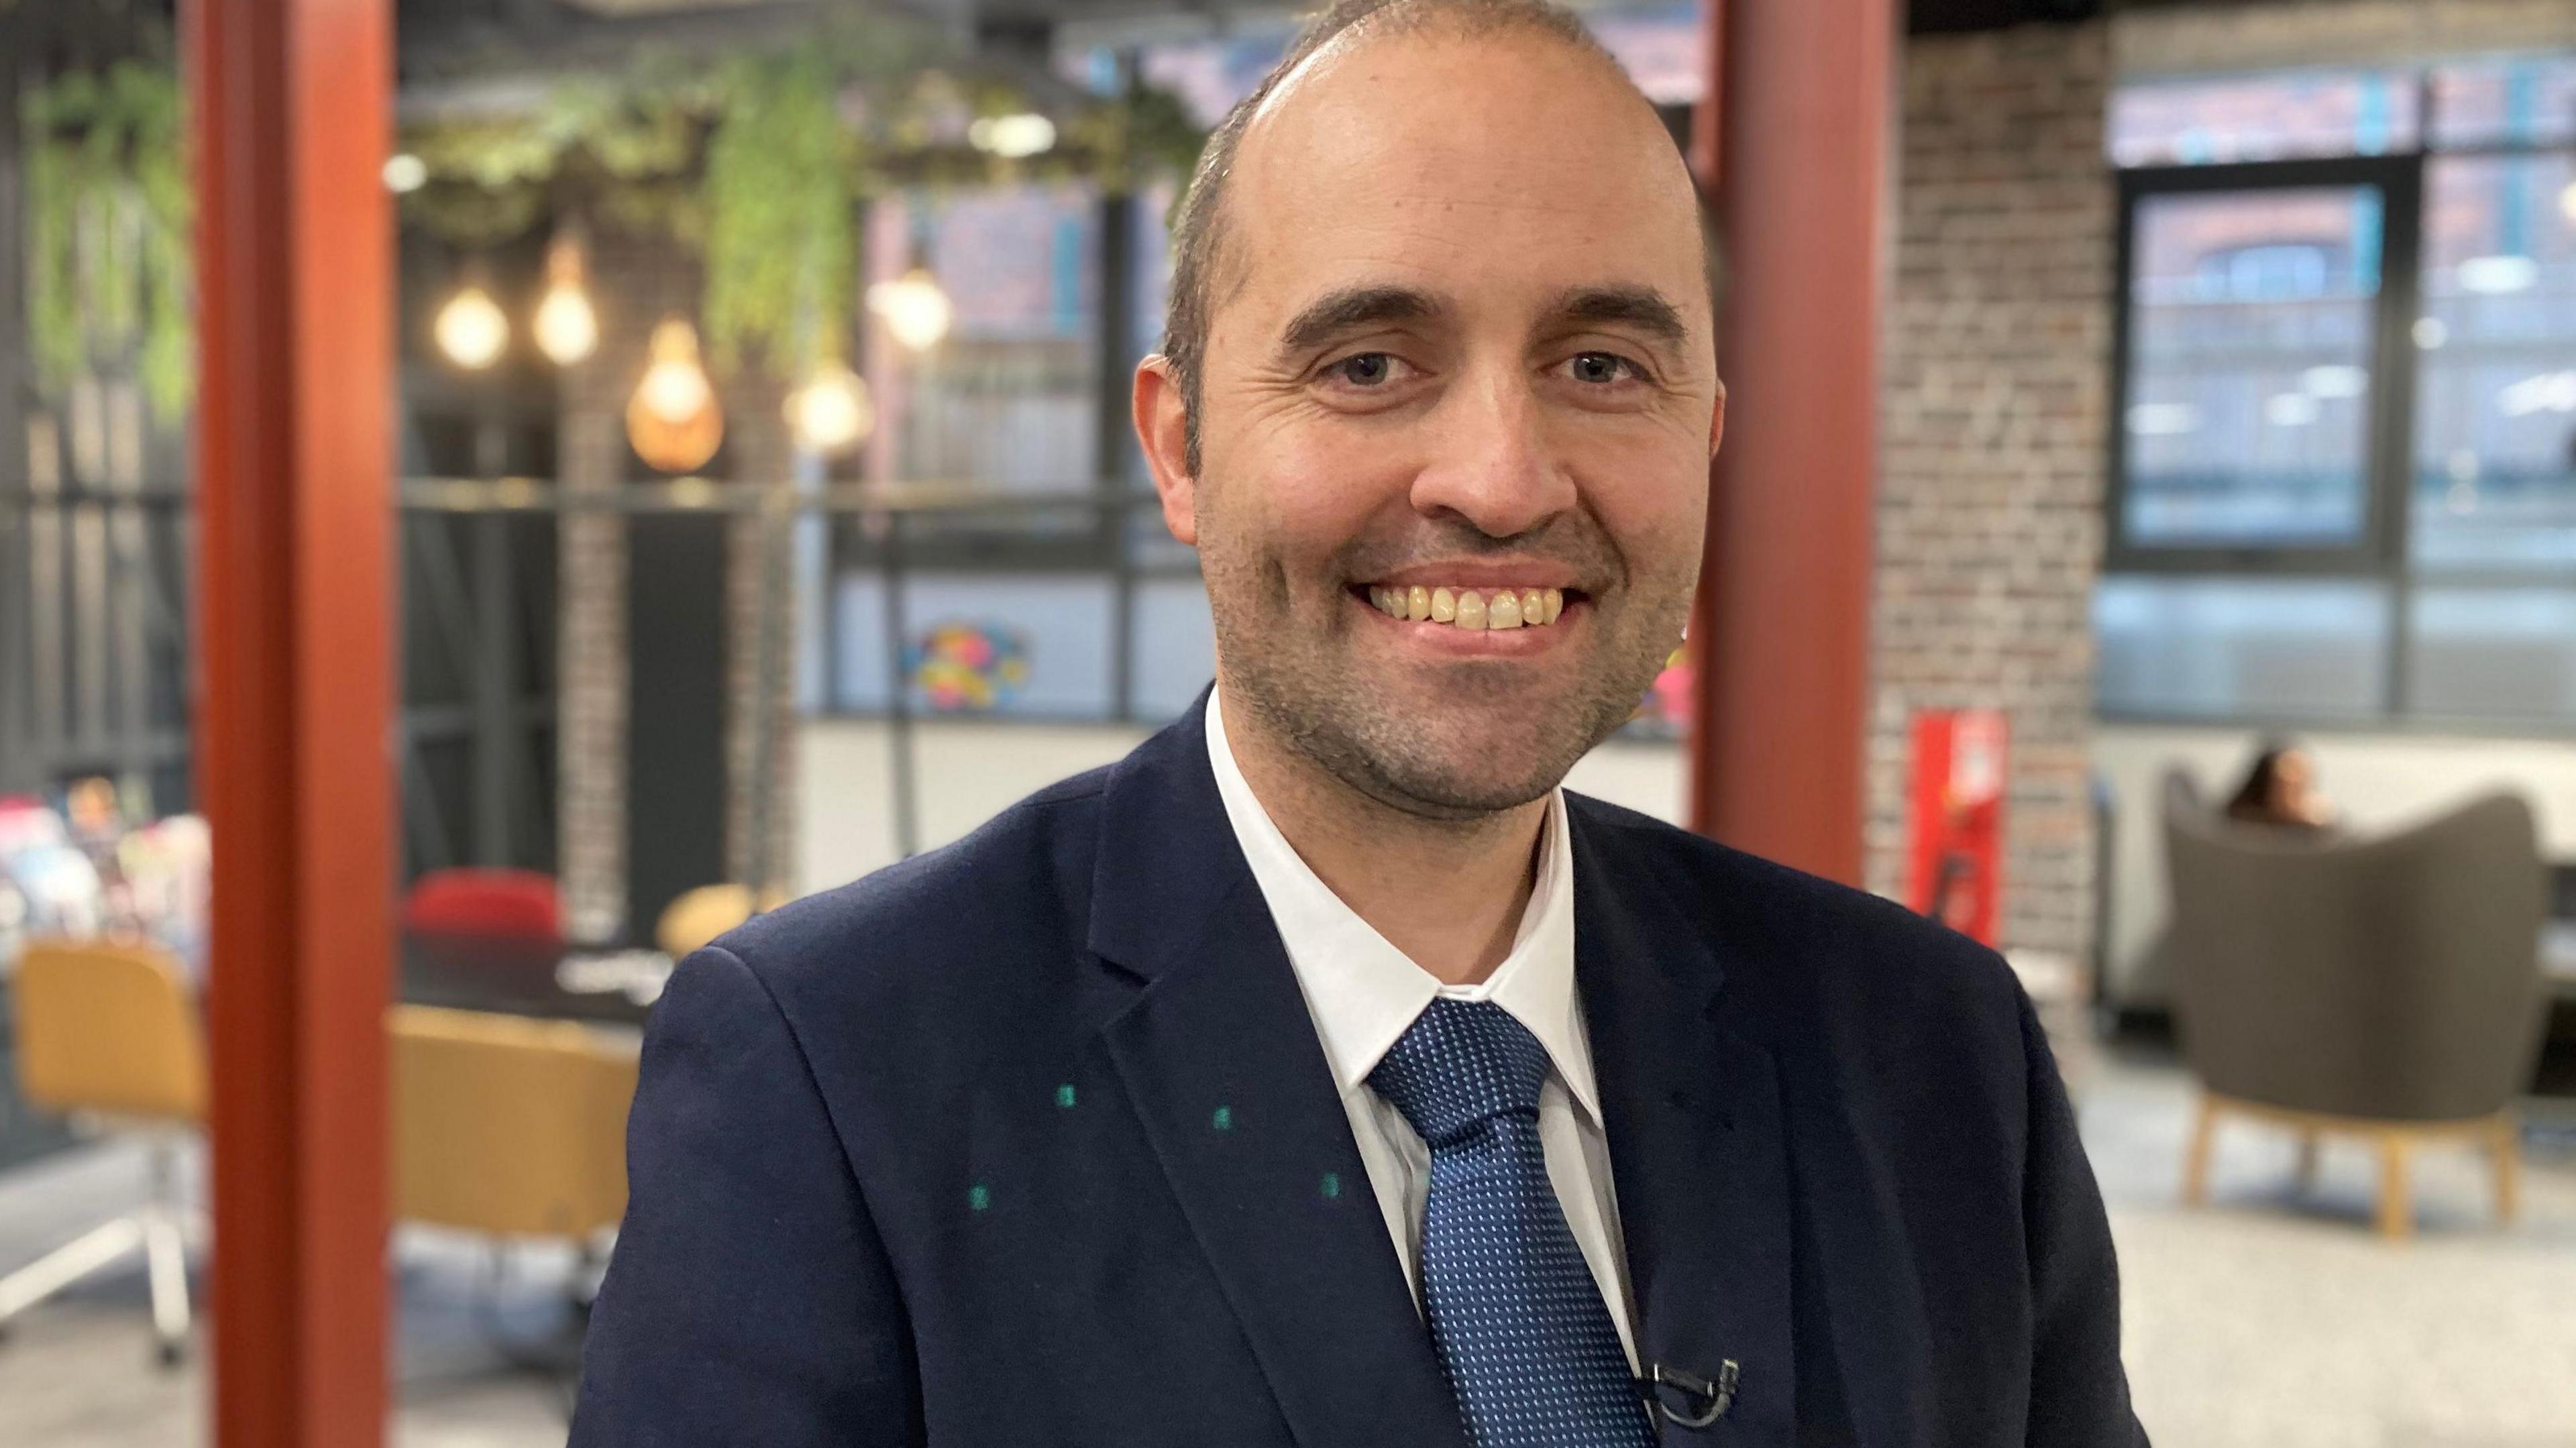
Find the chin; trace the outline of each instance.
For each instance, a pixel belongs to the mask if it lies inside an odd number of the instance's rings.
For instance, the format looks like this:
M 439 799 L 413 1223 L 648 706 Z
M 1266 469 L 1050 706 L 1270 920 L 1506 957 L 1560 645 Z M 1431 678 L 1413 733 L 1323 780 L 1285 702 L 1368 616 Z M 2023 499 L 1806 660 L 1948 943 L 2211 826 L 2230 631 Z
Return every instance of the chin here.
M 1569 771 L 1573 760 L 1541 759 L 1516 750 L 1507 758 L 1443 751 L 1434 755 L 1412 754 L 1374 759 L 1376 783 L 1397 800 L 1444 814 L 1477 815 L 1512 809 L 1545 797 Z

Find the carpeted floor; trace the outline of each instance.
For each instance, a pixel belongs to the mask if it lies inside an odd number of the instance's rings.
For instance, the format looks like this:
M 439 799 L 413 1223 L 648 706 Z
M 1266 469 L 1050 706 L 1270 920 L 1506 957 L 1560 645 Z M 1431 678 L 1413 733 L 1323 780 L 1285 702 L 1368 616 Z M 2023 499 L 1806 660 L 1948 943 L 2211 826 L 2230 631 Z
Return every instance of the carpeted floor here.
M 2423 1153 L 2418 1191 L 2421 1235 L 2405 1247 L 2383 1244 L 2371 1231 L 2374 1164 L 2357 1144 L 2329 1148 L 2315 1192 L 2292 1199 L 2290 1141 L 2252 1125 L 2230 1125 L 2222 1136 L 2211 1209 L 2182 1211 L 2175 1196 L 2192 1088 L 2167 1057 L 2134 1051 L 2073 1063 L 2084 1126 L 2123 1259 L 2127 1354 L 2138 1410 L 2160 1448 L 2576 1448 L 2576 1134 L 2576 1101 L 2533 1104 L 2546 1135 L 2527 1164 L 2523 1221 L 2508 1231 L 2494 1227 L 2483 1160 L 2465 1151 Z M 401 1448 L 551 1448 L 564 1442 L 563 1379 L 493 1341 L 541 1344 L 563 1324 L 556 1293 L 568 1262 L 534 1258 L 497 1289 L 486 1280 L 487 1258 L 466 1242 L 404 1235 L 402 1345 L 394 1442 Z M 30 1316 L 0 1351 L 0 1440 L 15 1448 L 177 1448 L 202 1443 L 202 1378 L 195 1363 L 170 1374 L 151 1368 L 141 1273 L 112 1276 Z M 135 1198 L 143 1177 L 133 1152 L 94 1147 L 0 1173 L 0 1267 L 13 1266 Z

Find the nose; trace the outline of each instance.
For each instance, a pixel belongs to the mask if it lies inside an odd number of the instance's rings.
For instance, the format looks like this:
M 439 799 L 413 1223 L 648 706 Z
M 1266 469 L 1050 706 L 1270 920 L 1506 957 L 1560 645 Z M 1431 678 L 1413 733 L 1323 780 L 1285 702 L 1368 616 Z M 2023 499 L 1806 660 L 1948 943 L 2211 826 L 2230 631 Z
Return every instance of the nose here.
M 1507 538 L 1529 532 L 1576 505 L 1575 483 L 1549 446 L 1541 403 L 1528 378 L 1509 374 L 1451 390 L 1435 413 L 1431 457 L 1415 478 L 1410 497 L 1416 511 L 1429 515 L 1452 513 L 1490 537 Z

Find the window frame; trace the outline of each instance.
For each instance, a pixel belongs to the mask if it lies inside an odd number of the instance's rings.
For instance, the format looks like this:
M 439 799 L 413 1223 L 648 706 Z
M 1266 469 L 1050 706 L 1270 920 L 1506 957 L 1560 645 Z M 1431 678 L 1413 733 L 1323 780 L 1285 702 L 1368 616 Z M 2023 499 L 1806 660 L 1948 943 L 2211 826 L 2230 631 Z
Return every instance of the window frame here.
M 2410 470 L 2415 351 L 2410 332 L 2420 298 L 2422 155 L 2406 155 L 2140 167 L 2119 172 L 2110 409 L 2107 431 L 2105 573 L 2210 573 L 2349 577 L 2402 567 L 2406 547 L 2406 475 Z M 2133 288 L 2139 214 L 2146 203 L 2168 196 L 2321 189 L 2375 187 L 2383 200 L 2378 288 L 2373 307 L 2362 519 L 2358 537 L 2347 546 L 2172 546 L 2140 543 L 2130 535 L 2127 422 L 2135 307 Z
M 2389 612 L 2382 697 L 2367 718 L 2104 707 L 2097 691 L 2093 715 L 2102 722 L 2123 725 L 2292 729 L 2333 733 L 2435 733 L 2476 737 L 2576 738 L 2576 712 L 2558 717 L 2444 713 L 2410 703 L 2416 649 L 2415 596 L 2425 590 L 2576 588 L 2576 570 L 2538 565 L 2418 565 L 2412 558 L 2417 383 L 2423 362 L 2412 331 L 2422 306 L 2426 173 L 2437 159 L 2576 155 L 2576 138 L 2441 145 L 2435 60 L 2417 67 L 2418 123 L 2415 145 L 2381 154 L 2111 168 L 2117 193 L 2109 403 L 2105 440 L 2104 549 L 2097 576 L 2344 580 L 2372 583 L 2384 590 Z M 2129 536 L 2127 452 L 2136 226 L 2141 203 L 2165 195 L 2298 189 L 2340 185 L 2380 186 L 2384 210 L 2379 292 L 2374 313 L 2363 533 L 2352 546 L 2328 548 L 2142 545 Z

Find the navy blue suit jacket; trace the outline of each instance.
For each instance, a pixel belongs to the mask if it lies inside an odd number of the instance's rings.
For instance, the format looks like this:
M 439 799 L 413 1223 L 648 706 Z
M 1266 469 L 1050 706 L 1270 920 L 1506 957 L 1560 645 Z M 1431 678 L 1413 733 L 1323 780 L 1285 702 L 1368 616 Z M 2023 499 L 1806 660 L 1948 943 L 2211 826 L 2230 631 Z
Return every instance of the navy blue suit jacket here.
M 1044 790 L 957 844 L 759 918 L 683 963 L 649 1025 L 629 1140 L 630 1209 L 591 1324 L 574 1446 L 1466 1448 L 1468 1441 L 1401 1272 L 1290 964 L 1221 806 L 1196 709 L 1120 763 Z M 1712 1427 L 1665 1429 L 1666 1444 L 2101 1448 L 2141 1443 L 2118 1356 L 2117 1285 L 2105 1219 L 2051 1055 L 2012 974 L 1990 951 L 1876 898 L 1776 866 L 1625 810 L 1572 798 L 1577 956 L 1644 1359 L 1704 1376 L 1740 1363 L 1740 1397 Z

